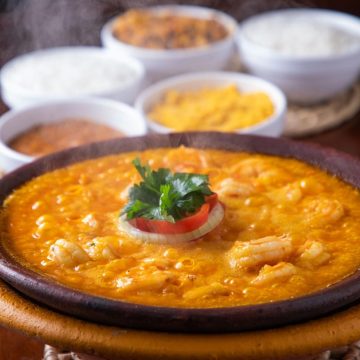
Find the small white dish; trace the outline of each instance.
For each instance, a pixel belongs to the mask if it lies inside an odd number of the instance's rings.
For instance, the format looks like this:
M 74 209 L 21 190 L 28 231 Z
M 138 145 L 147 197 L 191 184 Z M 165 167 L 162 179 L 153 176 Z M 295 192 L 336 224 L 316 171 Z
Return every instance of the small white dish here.
M 198 18 L 214 19 L 222 24 L 228 30 L 228 36 L 222 40 L 210 44 L 202 47 L 170 50 L 158 50 L 148 49 L 130 45 L 117 39 L 113 34 L 112 30 L 115 18 L 106 23 L 101 32 L 102 45 L 118 54 L 124 54 L 137 58 L 145 67 L 149 81 L 159 80 L 171 76 L 188 72 L 221 70 L 227 65 L 233 52 L 237 27 L 237 23 L 233 18 L 222 12 L 204 7 L 179 5 L 166 5 L 164 6 L 156 6 L 145 8 L 147 11 L 160 12 L 165 11 L 170 13 Z
M 38 102 L 88 96 L 103 97 L 129 103 L 133 101 L 143 85 L 145 71 L 143 65 L 137 60 L 127 56 L 116 55 L 99 47 L 76 46 L 78 47 L 66 47 L 52 48 L 36 51 L 14 58 L 4 65 L 0 72 L 0 81 L 3 100 L 11 108 L 17 108 Z
M 12 149 L 8 145 L 9 141 L 22 133 L 39 124 L 50 123 L 68 119 L 74 119 L 78 118 L 109 126 L 121 132 L 125 136 L 138 136 L 146 134 L 146 124 L 137 111 L 125 104 L 112 100 L 96 98 L 86 98 L 74 100 L 60 100 L 31 105 L 15 110 L 11 110 L 0 117 L 0 168 L 8 172 L 35 159 L 34 157 L 23 154 Z
M 282 91 L 272 84 L 266 81 L 256 77 L 239 73 L 227 72 L 202 72 L 196 73 L 180 75 L 160 82 L 149 87 L 143 91 L 135 101 L 135 107 L 143 117 L 147 123 L 150 130 L 154 132 L 163 133 L 168 133 L 174 131 L 150 119 L 147 115 L 154 105 L 160 102 L 166 92 L 170 90 L 185 91 L 191 91 L 204 88 L 222 87 L 231 84 L 236 84 L 240 91 L 245 92 L 263 91 L 269 96 L 273 103 L 275 109 L 273 115 L 259 124 L 246 128 L 237 130 L 236 133 L 270 136 L 276 137 L 281 135 L 284 125 L 284 118 L 287 106 L 286 99 Z
M 301 103 L 316 103 L 334 96 L 338 93 L 347 89 L 358 78 L 360 71 L 360 19 L 353 16 L 334 11 L 315 9 L 287 9 L 263 13 L 249 18 L 240 24 L 237 40 L 241 60 L 251 73 L 270 81 L 282 89 L 290 101 Z M 317 49 L 313 50 L 315 56 L 310 56 L 313 49 L 309 48 L 309 56 L 284 54 L 271 48 L 258 44 L 251 33 L 256 25 L 280 16 L 290 24 L 298 19 L 304 19 L 313 23 L 317 22 L 349 34 L 359 40 L 359 44 L 348 51 L 337 54 L 320 55 L 316 56 Z

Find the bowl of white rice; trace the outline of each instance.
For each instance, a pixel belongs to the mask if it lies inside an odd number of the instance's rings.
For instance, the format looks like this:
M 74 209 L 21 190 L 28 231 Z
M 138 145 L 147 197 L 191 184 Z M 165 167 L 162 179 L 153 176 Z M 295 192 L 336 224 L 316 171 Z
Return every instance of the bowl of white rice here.
M 332 97 L 348 88 L 356 81 L 360 72 L 360 19 L 350 15 L 328 10 L 299 8 L 301 9 L 288 9 L 266 12 L 249 18 L 240 25 L 237 40 L 238 47 L 242 61 L 251 73 L 264 78 L 280 87 L 285 93 L 290 101 L 302 103 L 315 103 Z
M 140 90 L 143 82 L 145 70 L 142 64 L 137 60 L 131 57 L 115 55 L 99 47 L 92 47 L 80 46 L 78 47 L 63 47 L 40 50 L 16 57 L 3 66 L 0 73 L 0 81 L 3 101 L 11 108 L 16 108 L 35 103 L 44 101 L 86 97 L 103 97 L 129 103 L 133 101 Z

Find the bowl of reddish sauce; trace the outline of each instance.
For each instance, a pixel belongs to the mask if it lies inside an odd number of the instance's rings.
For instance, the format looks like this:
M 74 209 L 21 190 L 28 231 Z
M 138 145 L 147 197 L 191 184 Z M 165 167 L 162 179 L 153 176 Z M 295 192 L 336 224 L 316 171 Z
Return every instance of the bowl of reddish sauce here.
M 0 158 L 1 164 L 5 171 L 10 171 L 40 156 L 89 143 L 127 136 L 145 135 L 146 127 L 144 120 L 130 106 L 111 100 L 90 98 L 75 100 L 61 100 L 28 106 L 18 110 L 11 110 L 0 118 Z

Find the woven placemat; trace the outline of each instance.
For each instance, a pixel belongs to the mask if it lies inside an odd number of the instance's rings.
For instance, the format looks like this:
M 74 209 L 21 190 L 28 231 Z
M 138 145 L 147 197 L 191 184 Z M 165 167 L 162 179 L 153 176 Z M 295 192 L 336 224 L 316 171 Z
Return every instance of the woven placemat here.
M 360 360 L 360 341 L 348 346 L 344 347 L 331 351 L 329 350 L 315 356 L 306 358 L 298 359 L 301 360 Z M 45 345 L 44 350 L 44 356 L 43 360 L 105 360 L 105 359 L 88 355 L 82 354 L 78 354 L 73 352 L 67 351 L 61 351 L 49 345 Z
M 351 88 L 326 101 L 312 105 L 298 105 L 289 103 L 285 119 L 285 126 L 283 135 L 290 137 L 302 137 L 317 134 L 340 125 L 354 116 L 360 109 L 360 78 Z M 225 69 L 225 70 L 246 73 L 247 72 L 236 53 L 234 53 Z
M 45 345 L 44 350 L 44 355 L 43 360 L 105 360 L 105 359 L 89 355 L 82 354 L 76 353 L 69 351 L 64 350 L 62 351 L 58 349 L 49 345 Z
M 331 99 L 315 105 L 302 105 L 289 104 L 285 124 L 284 135 L 291 137 L 302 137 L 319 133 L 337 126 L 352 118 L 360 109 L 360 80 L 349 89 Z

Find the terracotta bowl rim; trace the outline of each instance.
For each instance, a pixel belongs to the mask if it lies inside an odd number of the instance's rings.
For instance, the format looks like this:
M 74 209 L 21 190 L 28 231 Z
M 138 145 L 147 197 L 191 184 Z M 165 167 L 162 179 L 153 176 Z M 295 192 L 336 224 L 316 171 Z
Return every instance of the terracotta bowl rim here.
M 220 308 L 183 308 L 150 306 L 108 299 L 77 291 L 55 282 L 49 278 L 25 267 L 0 242 L 0 277 L 18 290 L 32 299 L 64 313 L 99 323 L 146 330 L 177 332 L 200 332 L 207 333 L 232 332 L 248 330 L 261 329 L 304 321 L 328 314 L 352 305 L 360 300 L 360 270 L 336 284 L 308 295 L 291 299 L 262 304 Z M 67 150 L 41 158 L 14 171 L 0 180 L 0 196 L 1 202 L 14 189 L 32 178 L 49 171 L 84 160 L 122 152 L 162 147 L 176 147 L 181 144 L 201 148 L 211 148 L 269 154 L 296 158 L 321 168 L 341 178 L 355 187 L 360 188 L 360 160 L 330 148 L 326 148 L 313 144 L 257 136 L 208 132 L 159 134 L 105 141 Z

